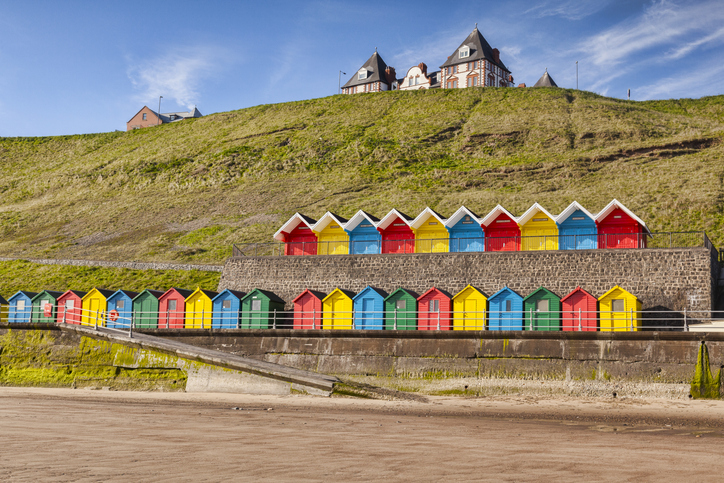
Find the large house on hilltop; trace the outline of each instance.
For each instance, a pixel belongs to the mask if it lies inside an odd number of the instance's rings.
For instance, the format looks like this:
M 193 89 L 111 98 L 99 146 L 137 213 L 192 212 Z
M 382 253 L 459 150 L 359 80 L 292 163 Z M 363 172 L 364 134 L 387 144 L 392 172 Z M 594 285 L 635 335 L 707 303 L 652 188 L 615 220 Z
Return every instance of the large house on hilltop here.
M 180 121 L 185 119 L 202 117 L 202 115 L 195 106 L 191 111 L 187 112 L 160 113 L 160 115 L 146 106 L 144 106 L 132 119 L 127 122 L 127 131 L 168 123 Z
M 374 53 L 362 66 L 342 88 L 342 93 L 347 94 L 351 94 L 365 92 L 377 92 L 390 90 L 394 90 L 397 85 L 396 73 L 394 68 L 388 67 L 376 50 Z
M 500 59 L 499 49 L 493 49 L 479 31 L 477 25 L 471 33 L 441 67 L 441 79 L 440 83 L 442 88 L 461 88 L 479 86 L 502 87 L 508 87 L 513 85 L 513 78 L 510 72 Z

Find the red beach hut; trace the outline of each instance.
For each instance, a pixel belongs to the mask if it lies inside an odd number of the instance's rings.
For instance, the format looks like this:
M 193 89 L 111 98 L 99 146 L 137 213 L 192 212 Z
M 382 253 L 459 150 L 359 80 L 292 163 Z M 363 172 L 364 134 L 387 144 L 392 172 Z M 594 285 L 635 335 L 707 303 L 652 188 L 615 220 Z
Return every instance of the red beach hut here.
M 451 330 L 451 295 L 444 291 L 433 287 L 418 297 L 418 330 L 447 330 Z
M 521 242 L 521 232 L 516 218 L 499 204 L 482 220 L 482 226 L 485 233 L 485 241 L 486 239 L 485 251 L 519 251 Z
M 57 298 L 57 319 L 56 317 L 57 323 L 65 322 L 65 323 L 77 325 L 81 325 L 82 309 L 82 299 L 88 292 L 69 290 Z
M 622 204 L 614 199 L 600 212 L 596 215 L 595 220 L 597 228 L 599 249 L 638 248 L 646 248 L 647 236 L 650 232 L 645 223 Z
M 322 329 L 322 317 L 323 307 L 322 300 L 327 296 L 324 293 L 307 289 L 293 300 L 294 308 L 294 314 L 293 329 Z
M 164 328 L 183 329 L 185 325 L 185 301 L 194 291 L 175 288 L 171 288 L 162 295 L 159 299 L 159 313 L 158 328 Z
M 415 244 L 414 243 L 415 235 L 410 225 L 414 219 L 405 214 L 393 209 L 378 223 L 377 228 L 381 235 L 382 243 L 382 248 L 381 253 L 414 253 Z
M 317 221 L 299 213 L 295 213 L 274 235 L 274 239 L 285 243 L 285 255 L 317 255 L 317 235 L 311 230 Z
M 561 299 L 562 323 L 561 327 L 563 331 L 598 331 L 598 299 L 578 286 L 576 289 Z

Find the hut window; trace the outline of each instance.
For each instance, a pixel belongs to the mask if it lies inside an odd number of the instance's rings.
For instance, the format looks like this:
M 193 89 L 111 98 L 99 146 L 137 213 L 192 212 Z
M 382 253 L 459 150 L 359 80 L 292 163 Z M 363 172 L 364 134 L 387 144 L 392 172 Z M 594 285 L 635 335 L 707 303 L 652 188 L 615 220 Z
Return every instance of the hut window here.
M 439 223 L 435 222 L 430 222 L 427 224 L 432 225 L 436 225 Z
M 616 299 L 612 300 L 612 311 L 615 312 L 623 312 L 625 309 L 624 300 L 622 299 Z
M 405 226 L 405 224 L 403 223 L 397 223 L 393 224 L 393 226 Z
M 537 221 L 548 221 L 548 218 L 534 218 L 532 221 L 536 222 Z
M 536 312 L 548 312 L 549 308 L 549 302 L 546 298 L 541 300 L 537 300 L 536 303 Z
M 168 305 L 168 310 L 171 311 L 175 311 L 177 308 L 177 301 L 175 300 L 169 300 Z
M 508 223 L 511 221 L 509 220 L 497 220 L 496 223 Z
M 572 220 L 577 221 L 583 220 L 586 218 L 582 217 L 572 217 Z
M 512 301 L 508 300 L 506 300 L 505 303 L 505 311 L 507 312 L 511 312 L 512 310 Z
M 44 306 L 50 303 L 50 301 L 48 300 L 42 300 L 40 306 L 40 307 L 44 309 L 46 307 Z
M 334 225 L 329 228 L 333 229 L 336 229 L 341 228 L 337 225 Z
M 623 217 L 620 215 L 616 215 L 612 218 L 619 219 Z
M 116 308 L 119 309 L 124 309 L 125 307 L 125 300 L 118 300 L 116 303 Z
M 261 311 L 261 300 L 257 299 L 256 300 L 252 300 L 251 309 L 253 311 Z
M 359 226 L 365 228 L 367 227 L 371 227 L 374 225 L 367 223 L 369 224 L 362 224 Z
M 19 300 L 17 303 L 17 310 L 25 310 L 26 301 L 24 300 Z
M 223 300 L 222 304 L 222 308 L 226 309 L 230 309 L 231 307 L 231 300 Z
M 398 310 L 405 310 L 406 308 L 406 300 L 397 300 L 395 304 L 395 308 Z
M 72 300 L 67 300 L 65 303 L 65 308 L 68 309 L 73 309 L 74 307 L 74 300 L 70 299 Z
M 471 216 L 466 215 L 462 223 L 465 224 L 471 224 L 473 223 L 470 217 Z
M 429 311 L 433 313 L 438 313 L 439 311 L 439 300 L 431 300 L 429 304 Z

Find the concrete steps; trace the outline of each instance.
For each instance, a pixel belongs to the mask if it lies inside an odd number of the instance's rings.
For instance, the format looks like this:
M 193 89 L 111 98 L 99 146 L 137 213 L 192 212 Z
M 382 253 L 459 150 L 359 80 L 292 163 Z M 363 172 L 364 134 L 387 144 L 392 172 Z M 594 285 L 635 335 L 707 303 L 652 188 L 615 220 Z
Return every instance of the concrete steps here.
M 329 396 L 340 381 L 335 377 L 268 362 L 243 357 L 210 349 L 202 348 L 176 341 L 164 339 L 146 334 L 134 333 L 130 337 L 128 332 L 110 329 L 89 327 L 69 324 L 58 324 L 61 330 L 74 332 L 81 335 L 139 349 L 152 351 L 174 356 L 187 361 L 199 362 L 213 366 L 243 373 L 252 376 L 241 379 L 234 384 L 239 390 L 234 392 L 262 394 L 281 394 L 287 389 L 313 394 Z M 249 385 L 246 391 L 244 385 Z

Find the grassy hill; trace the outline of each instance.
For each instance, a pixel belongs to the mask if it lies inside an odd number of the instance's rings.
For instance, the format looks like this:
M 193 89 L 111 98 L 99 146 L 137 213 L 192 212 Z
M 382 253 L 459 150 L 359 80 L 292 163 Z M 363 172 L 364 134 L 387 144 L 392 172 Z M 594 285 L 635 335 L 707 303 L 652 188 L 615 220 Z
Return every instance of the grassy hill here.
M 317 217 L 329 209 L 347 217 L 361 208 L 380 216 L 395 207 L 414 216 L 427 205 L 448 216 L 462 204 L 484 215 L 499 202 L 518 215 L 537 200 L 555 214 L 575 199 L 594 212 L 616 197 L 645 219 L 652 230 L 707 230 L 718 245 L 724 244 L 724 143 L 724 97 L 648 102 L 621 101 L 575 90 L 471 88 L 467 89 L 363 94 L 255 107 L 137 131 L 40 138 L 0 138 L 0 256 L 176 261 L 218 263 L 230 255 L 232 242 L 271 241 L 271 235 L 295 210 Z

